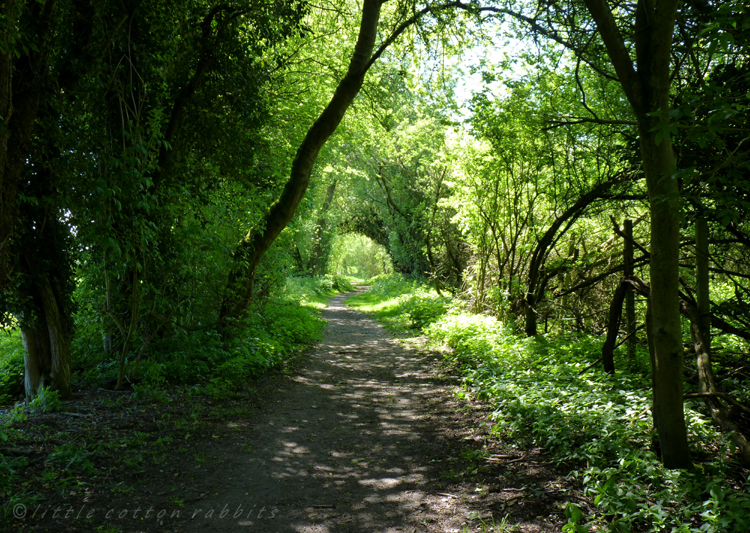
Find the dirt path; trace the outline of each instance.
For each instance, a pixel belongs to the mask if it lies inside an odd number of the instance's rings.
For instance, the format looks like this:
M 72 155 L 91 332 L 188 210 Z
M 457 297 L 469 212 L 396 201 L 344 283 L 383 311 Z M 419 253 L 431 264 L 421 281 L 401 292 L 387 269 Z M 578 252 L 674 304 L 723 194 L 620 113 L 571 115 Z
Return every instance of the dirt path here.
M 181 522 L 189 531 L 342 532 L 460 531 L 481 529 L 482 524 L 500 524 L 513 502 L 517 526 L 495 531 L 559 531 L 560 512 L 553 505 L 555 498 L 546 498 L 544 488 L 527 509 L 533 516 L 523 517 L 525 488 L 487 485 L 488 476 L 497 483 L 498 475 L 485 470 L 479 483 L 461 479 L 464 470 L 478 467 L 471 459 L 479 455 L 485 463 L 488 451 L 479 451 L 483 438 L 458 427 L 473 413 L 456 413 L 461 405 L 451 399 L 454 387 L 436 376 L 435 356 L 408 349 L 388 335 L 380 325 L 344 305 L 344 295 L 333 299 L 323 315 L 329 322 L 325 337 L 296 375 L 275 391 L 276 403 L 264 408 L 248 426 L 237 426 L 236 442 L 215 448 L 218 467 L 208 496 L 185 503 L 180 521 L 168 520 L 174 528 Z M 561 482 L 543 468 L 545 481 Z
M 538 450 L 521 450 L 492 436 L 489 405 L 454 398 L 458 383 L 452 372 L 441 366 L 442 356 L 398 342 L 374 321 L 344 305 L 345 295 L 334 298 L 323 314 L 329 323 L 323 341 L 302 356 L 294 373 L 276 375 L 251 385 L 236 398 L 157 393 L 152 397 L 101 390 L 83 390 L 61 413 L 35 414 L 13 426 L 20 443 L 6 452 L 26 456 L 24 475 L 29 481 L 10 502 L 0 491 L 0 503 L 13 511 L 0 530 L 46 533 L 91 533 L 294 532 L 298 533 L 495 531 L 507 533 L 535 533 L 561 531 L 564 502 L 581 500 L 565 480 L 565 472 L 552 467 Z

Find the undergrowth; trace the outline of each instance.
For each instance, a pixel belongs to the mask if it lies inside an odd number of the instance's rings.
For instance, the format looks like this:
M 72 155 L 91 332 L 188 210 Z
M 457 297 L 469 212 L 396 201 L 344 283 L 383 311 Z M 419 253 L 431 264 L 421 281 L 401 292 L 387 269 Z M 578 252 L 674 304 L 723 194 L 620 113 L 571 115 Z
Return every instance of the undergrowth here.
M 168 388 L 186 387 L 189 393 L 214 397 L 231 396 L 247 382 L 272 369 L 280 367 L 291 355 L 320 338 L 324 325 L 318 311 L 332 295 L 353 289 L 349 280 L 342 276 L 324 276 L 317 278 L 289 278 L 282 290 L 261 304 L 254 306 L 229 340 L 223 340 L 211 325 L 195 330 L 174 328 L 170 335 L 137 343 L 128 357 L 128 372 L 129 384 L 138 396 L 144 399 L 165 401 L 169 399 Z M 97 324 L 93 321 L 80 320 L 73 342 L 73 384 L 75 389 L 92 385 L 108 387 L 115 382 L 119 366 L 118 354 L 103 352 L 99 330 L 89 331 L 84 324 Z M 18 330 L 0 333 L 0 405 L 23 399 L 23 344 Z
M 288 278 L 282 290 L 269 299 L 252 307 L 242 322 L 236 325 L 233 333 L 225 340 L 211 327 L 196 331 L 178 331 L 161 341 L 151 342 L 148 357 L 138 364 L 133 374 L 134 390 L 144 397 L 164 395 L 160 391 L 168 386 L 186 385 L 190 394 L 205 395 L 215 398 L 232 397 L 249 381 L 273 369 L 282 367 L 291 355 L 321 338 L 324 322 L 319 316 L 319 310 L 332 295 L 352 289 L 350 283 L 340 276 L 324 276 L 316 278 Z M 113 379 L 116 363 L 109 358 L 99 362 L 93 375 L 100 379 Z
M 323 308 L 331 296 L 337 293 L 350 291 L 354 289 L 352 282 L 352 278 L 346 276 L 336 275 L 328 275 L 320 277 L 304 277 L 288 278 L 286 284 L 284 291 L 284 296 L 287 300 L 300 303 L 302 305 L 311 305 L 317 308 Z
M 377 280 L 370 292 L 349 300 L 353 306 L 372 313 L 393 330 L 411 329 L 427 335 L 434 344 L 451 348 L 445 357 L 462 369 L 465 377 L 459 397 L 471 394 L 493 403 L 496 435 L 523 445 L 544 447 L 554 460 L 573 469 L 570 476 L 582 484 L 585 494 L 594 501 L 595 510 L 589 513 L 574 503 L 568 504 L 565 531 L 708 533 L 750 531 L 750 498 L 745 474 L 734 461 L 732 441 L 718 432 L 697 406 L 686 402 L 686 417 L 695 465 L 693 471 L 665 470 L 655 453 L 648 356 L 642 349 L 634 360 L 625 362 L 620 356 L 617 376 L 610 376 L 591 366 L 601 355 L 602 338 L 587 335 L 549 334 L 524 339 L 492 317 L 470 314 L 420 283 L 395 276 Z
M 0 330 L 0 405 L 5 404 L 23 393 L 24 355 L 24 351 L 23 342 L 20 333 L 16 330 L 11 331 L 5 330 Z
M 451 300 L 447 297 L 438 295 L 435 291 L 429 288 L 420 280 L 410 279 L 398 274 L 391 274 L 378 276 L 370 280 L 370 288 L 367 292 L 351 297 L 347 300 L 347 305 L 368 312 L 374 313 L 381 322 L 394 331 L 404 331 L 424 328 L 445 314 L 449 307 Z

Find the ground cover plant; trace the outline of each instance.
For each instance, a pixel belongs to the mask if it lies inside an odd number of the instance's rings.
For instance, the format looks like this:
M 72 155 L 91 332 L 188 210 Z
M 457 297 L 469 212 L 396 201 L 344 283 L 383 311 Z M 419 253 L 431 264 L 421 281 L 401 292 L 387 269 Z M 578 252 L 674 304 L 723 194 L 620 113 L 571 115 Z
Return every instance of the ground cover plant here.
M 600 358 L 603 339 L 592 335 L 561 333 L 524 337 L 491 316 L 468 313 L 459 303 L 444 301 L 424 283 L 396 278 L 376 279 L 371 292 L 352 299 L 352 305 L 375 315 L 388 327 L 427 335 L 434 346 L 447 346 L 446 360 L 464 372 L 463 387 L 456 394 L 490 401 L 494 409 L 495 435 L 523 446 L 542 446 L 555 461 L 572 469 L 570 475 L 582 485 L 588 501 L 571 501 L 566 510 L 569 521 L 565 531 L 664 532 L 734 532 L 750 529 L 750 496 L 747 491 L 747 471 L 739 465 L 732 440 L 718 432 L 702 409 L 702 404 L 687 403 L 686 415 L 695 467 L 691 470 L 667 470 L 661 465 L 653 430 L 647 352 L 644 347 L 613 376 L 591 367 Z M 413 299 L 432 302 L 430 308 L 436 311 L 425 327 L 414 323 L 410 314 Z
M 367 282 L 370 287 L 367 292 L 354 296 L 347 301 L 348 305 L 361 310 L 373 313 L 393 331 L 404 331 L 424 328 L 445 314 L 451 301 L 448 297 L 439 295 L 425 285 L 423 281 L 416 278 L 412 278 L 399 274 L 385 274 L 373 278 Z

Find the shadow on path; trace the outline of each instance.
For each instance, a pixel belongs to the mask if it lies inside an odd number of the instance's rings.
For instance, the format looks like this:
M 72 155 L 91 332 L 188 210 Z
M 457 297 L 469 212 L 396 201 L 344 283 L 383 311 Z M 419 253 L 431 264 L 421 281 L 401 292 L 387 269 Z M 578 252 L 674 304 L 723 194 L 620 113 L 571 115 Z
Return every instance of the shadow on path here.
M 505 486 L 495 490 L 496 498 L 486 499 L 486 489 L 475 488 L 479 495 L 467 493 L 466 483 L 457 488 L 454 468 L 464 468 L 455 460 L 468 445 L 466 435 L 443 430 L 457 421 L 450 387 L 435 378 L 434 356 L 409 349 L 390 337 L 380 325 L 344 305 L 345 295 L 333 298 L 323 316 L 329 323 L 323 341 L 312 351 L 302 369 L 275 392 L 275 399 L 249 423 L 226 422 L 236 430 L 236 440 L 217 443 L 218 462 L 215 470 L 206 472 L 214 478 L 210 495 L 185 504 L 179 519 L 168 523 L 186 531 L 245 531 L 319 533 L 352 532 L 475 531 L 484 522 L 501 521 L 508 500 L 518 502 L 518 492 L 504 494 Z M 554 531 L 552 524 L 539 517 L 531 517 L 526 527 L 514 531 Z

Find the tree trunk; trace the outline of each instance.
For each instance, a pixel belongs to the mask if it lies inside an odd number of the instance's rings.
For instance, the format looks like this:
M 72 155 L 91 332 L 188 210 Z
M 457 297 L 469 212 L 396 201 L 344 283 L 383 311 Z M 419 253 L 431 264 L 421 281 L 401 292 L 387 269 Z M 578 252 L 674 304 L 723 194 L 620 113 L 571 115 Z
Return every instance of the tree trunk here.
M 49 279 L 46 275 L 40 278 L 40 291 L 44 315 L 48 333 L 51 364 L 51 377 L 53 386 L 58 390 L 62 398 L 67 398 L 71 396 L 71 333 L 69 325 L 72 321 L 70 314 L 62 300 L 63 296 L 51 286 Z
M 651 301 L 652 327 L 648 330 L 652 338 L 654 368 L 653 373 L 654 422 L 659 435 L 664 465 L 668 468 L 688 468 L 692 466 L 688 444 L 683 405 L 683 353 L 679 301 L 679 193 L 677 181 L 672 177 L 675 169 L 671 143 L 667 138 L 657 145 L 654 132 L 650 131 L 657 121 L 651 117 L 640 129 L 641 144 L 650 197 L 651 227 Z
M 477 251 L 479 265 L 478 266 L 478 271 L 476 274 L 476 282 L 474 304 L 474 308 L 473 312 L 478 315 L 482 312 L 484 305 L 487 264 L 486 250 L 482 247 L 478 247 L 478 253 Z
M 64 296 L 59 288 L 52 284 L 47 274 L 34 272 L 33 279 L 34 304 L 36 316 L 31 320 L 22 320 L 21 330 L 26 352 L 24 360 L 25 364 L 25 399 L 29 401 L 36 397 L 43 387 L 49 387 L 58 390 L 61 397 L 66 398 L 71 395 L 71 319 L 69 310 L 64 302 Z
M 711 363 L 711 341 L 710 330 L 711 326 L 710 307 L 710 301 L 708 227 L 706 219 L 702 217 L 696 221 L 695 235 L 696 239 L 696 294 L 698 315 L 694 325 L 698 331 L 693 336 L 696 350 L 700 392 L 716 392 L 716 386 Z
M 435 226 L 435 220 L 441 194 L 443 180 L 445 176 L 445 170 L 444 170 L 437 183 L 430 216 L 427 226 L 427 230 L 424 239 L 425 247 L 430 268 L 430 275 L 433 280 L 435 289 L 438 295 L 442 296 L 441 289 L 442 284 L 439 278 L 439 273 L 432 249 L 432 231 Z
M 680 300 L 680 312 L 691 322 L 691 332 L 697 357 L 700 393 L 687 396 L 702 399 L 706 401 L 713 420 L 723 430 L 731 435 L 733 440 L 737 443 L 745 461 L 750 463 L 750 443 L 731 419 L 729 413 L 722 405 L 719 400 L 723 398 L 746 411 L 746 408 L 720 391 L 716 385 L 711 363 L 710 350 L 710 338 L 708 332 L 701 325 L 701 314 L 698 310 L 699 306 L 690 301 Z M 632 285 L 638 293 L 649 299 L 646 318 L 646 329 L 652 329 L 651 314 L 651 288 L 636 277 L 627 282 Z M 701 271 L 697 276 L 703 287 L 697 291 L 707 295 L 708 266 L 707 262 L 697 268 Z M 653 338 L 650 332 L 648 336 L 649 350 L 652 361 L 652 366 L 656 367 L 655 356 L 656 350 L 652 344 Z M 707 300 L 702 300 L 702 304 L 704 311 L 708 309 Z M 707 243 L 697 245 L 698 250 L 705 246 L 707 258 Z M 656 376 L 652 374 L 652 382 Z M 699 234 L 696 239 L 702 238 Z
M 13 207 L 15 200 L 11 197 L 13 189 L 6 184 L 6 166 L 8 151 L 8 145 L 11 134 L 11 130 L 8 126 L 13 113 L 13 52 L 9 50 L 4 53 L 0 53 L 0 291 L 4 288 L 11 270 L 11 254 L 9 250 L 13 226 Z M 0 41 L 10 44 L 14 31 L 15 23 L 20 13 L 20 2 L 8 1 L 0 10 L 0 15 L 5 18 L 5 25 L 0 28 Z
M 315 276 L 320 276 L 324 274 L 330 249 L 330 245 L 324 245 L 324 239 L 328 239 L 326 232 L 327 221 L 325 217 L 332 204 L 337 184 L 337 179 L 334 179 L 327 189 L 325 199 L 321 207 L 313 234 L 313 243 L 308 264 L 310 273 Z
M 711 364 L 710 341 L 710 333 L 701 326 L 703 315 L 698 312 L 698 307 L 683 301 L 682 309 L 683 314 L 691 320 L 691 332 L 696 353 L 696 361 L 698 370 L 700 394 L 690 396 L 701 398 L 705 401 L 712 419 L 723 431 L 731 436 L 732 440 L 736 443 L 745 464 L 750 464 L 750 443 L 741 430 L 731 419 L 730 410 L 722 404 L 721 398 L 727 398 L 728 395 L 722 394 L 717 385 Z
M 24 9 L 29 10 L 23 18 L 29 21 L 29 26 L 19 29 L 32 40 L 28 51 L 16 50 L 21 55 L 16 59 L 12 50 L 0 55 L 0 113 L 2 120 L 0 127 L 0 290 L 6 288 L 11 264 L 17 264 L 23 272 L 23 289 L 32 304 L 21 315 L 21 330 L 27 352 L 25 356 L 25 392 L 27 400 L 33 399 L 43 387 L 57 387 L 63 397 L 70 396 L 70 344 L 69 313 L 61 288 L 50 282 L 50 275 L 44 269 L 48 259 L 18 244 L 20 227 L 26 232 L 43 230 L 25 227 L 23 221 L 19 221 L 19 188 L 23 183 L 22 172 L 29 159 L 48 72 L 45 62 L 50 51 L 47 40 L 52 33 L 51 25 L 56 0 L 33 2 L 6 1 L 0 11 L 5 18 L 6 26 L 0 29 L 1 38 L 5 38 L 12 32 Z M 35 188 L 44 173 L 37 172 L 24 178 L 31 189 Z M 50 261 L 48 267 L 57 268 L 56 261 Z M 5 39 L 6 44 L 14 39 Z
M 298 245 L 295 243 L 294 247 L 292 251 L 292 255 L 296 269 L 301 272 L 306 273 L 308 272 L 308 265 L 305 263 Z
M 628 360 L 634 360 L 635 356 L 635 349 L 637 344 L 635 310 L 635 295 L 632 287 L 627 283 L 625 298 L 625 313 L 626 331 L 627 339 L 626 343 Z M 629 279 L 633 277 L 634 273 L 633 240 L 633 221 L 628 219 L 624 221 L 624 233 L 625 233 L 623 258 L 625 279 Z
M 21 53 L 20 59 L 15 60 L 13 51 L 0 55 L 0 114 L 3 120 L 0 130 L 0 161 L 3 165 L 0 169 L 0 290 L 6 286 L 14 255 L 10 249 L 15 233 L 15 221 L 18 210 L 18 189 L 21 178 L 21 172 L 27 162 L 43 89 L 42 79 L 46 74 L 47 42 L 55 0 L 27 3 L 12 0 L 3 4 L 0 13 L 6 17 L 6 27 L 0 29 L 0 37 L 6 36 L 20 16 L 25 6 L 30 11 L 29 16 L 33 27 L 21 29 L 34 38 L 33 43 L 39 51 L 29 50 L 28 54 Z
M 668 131 L 670 102 L 670 65 L 672 41 L 678 2 L 674 0 L 639 0 L 635 15 L 635 64 L 606 0 L 583 0 L 595 21 L 616 73 L 637 119 L 641 155 L 649 193 L 651 224 L 651 283 L 649 343 L 653 365 L 653 410 L 655 426 L 659 436 L 664 465 L 668 468 L 692 468 L 683 409 L 683 361 L 678 279 L 679 239 L 679 188 L 675 177 L 675 160 Z
M 366 73 L 370 66 L 383 0 L 364 0 L 359 36 L 346 74 L 339 84 L 330 102 L 308 131 L 294 158 L 289 178 L 278 200 L 272 204 L 262 219 L 239 244 L 234 254 L 235 266 L 229 277 L 229 284 L 220 312 L 219 328 L 223 331 L 228 320 L 242 318 L 252 299 L 255 271 L 265 253 L 292 218 L 308 187 L 312 170 L 320 150 L 339 125 L 345 113 L 360 90 Z
M 122 390 L 125 382 L 125 372 L 127 357 L 130 351 L 131 343 L 140 317 L 139 312 L 141 301 L 141 292 L 139 287 L 138 268 L 133 268 L 131 273 L 132 279 L 130 298 L 131 307 L 128 317 L 127 329 L 124 323 L 119 324 L 120 331 L 123 338 L 123 342 L 119 357 L 119 368 L 118 377 L 115 389 Z
M 614 375 L 615 371 L 614 358 L 614 351 L 619 330 L 623 303 L 629 286 L 627 283 L 621 282 L 616 289 L 609 309 L 607 325 L 607 333 L 605 342 L 602 349 L 602 360 L 605 373 Z
M 526 295 L 525 300 L 526 309 L 525 318 L 525 331 L 527 336 L 536 335 L 537 329 L 535 322 L 537 315 L 534 306 L 540 303 L 544 295 L 543 285 L 547 285 L 542 272 L 547 258 L 556 243 L 579 217 L 583 214 L 586 208 L 598 199 L 605 197 L 608 190 L 623 178 L 619 176 L 615 178 L 602 183 L 580 196 L 576 202 L 554 220 L 537 244 L 530 260 Z
M 732 421 L 728 410 L 722 403 L 718 395 L 719 391 L 713 371 L 711 353 L 711 315 L 710 317 L 708 227 L 706 219 L 701 217 L 696 222 L 696 275 L 697 285 L 696 289 L 697 303 L 696 307 L 690 315 L 691 321 L 691 330 L 696 356 L 700 392 L 706 395 L 703 398 L 715 423 L 724 431 L 731 435 L 737 445 L 745 463 L 750 463 L 750 443 L 736 424 Z
M 446 248 L 446 252 L 450 263 L 450 269 L 452 270 L 455 277 L 454 287 L 453 294 L 463 286 L 463 273 L 465 266 L 461 256 L 460 242 L 456 242 L 452 239 L 450 234 L 445 227 L 440 227 L 442 237 Z
M 51 385 L 51 361 L 48 332 L 46 325 L 41 323 L 34 325 L 22 325 L 21 330 L 24 346 L 26 351 L 24 355 L 25 376 L 24 380 L 25 390 L 25 399 L 27 403 L 34 399 L 42 389 Z
M 537 313 L 535 308 L 536 302 L 534 293 L 527 293 L 526 297 L 525 316 L 525 333 L 527 337 L 531 337 L 537 335 Z
M 441 288 L 441 284 L 438 273 L 437 267 L 432 250 L 430 235 L 430 231 L 428 231 L 424 239 L 425 247 L 429 265 L 430 265 L 430 276 L 433 280 L 434 287 L 438 295 L 442 296 Z

